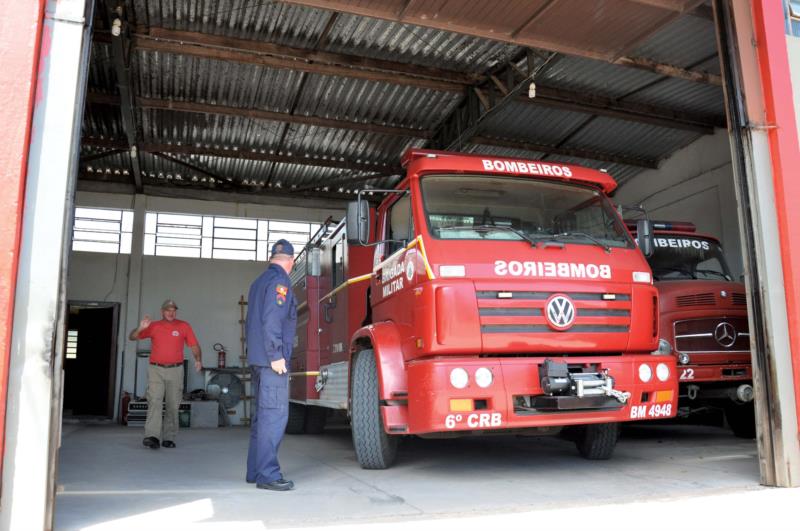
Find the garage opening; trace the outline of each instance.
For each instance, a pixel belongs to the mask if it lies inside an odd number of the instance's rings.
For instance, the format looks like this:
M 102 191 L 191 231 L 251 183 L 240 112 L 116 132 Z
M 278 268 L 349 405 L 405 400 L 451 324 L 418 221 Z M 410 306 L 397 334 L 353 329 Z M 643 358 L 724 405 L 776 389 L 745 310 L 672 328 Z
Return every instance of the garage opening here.
M 662 229 L 662 240 L 716 245 L 715 273 L 707 257 L 695 261 L 690 272 L 662 271 L 660 281 L 716 281 L 711 288 L 662 294 L 691 315 L 683 321 L 660 325 L 671 352 L 680 340 L 685 347 L 680 393 L 683 412 L 698 414 L 685 422 L 626 425 L 614 460 L 586 469 L 560 493 L 547 491 L 564 470 L 578 467 L 571 437 L 540 439 L 521 434 L 451 440 L 409 437 L 399 449 L 399 465 L 382 478 L 363 475 L 353 454 L 347 422 L 314 409 L 326 404 L 308 402 L 307 416 L 285 440 L 287 459 L 298 482 L 312 485 L 302 503 L 279 514 L 279 521 L 297 525 L 293 512 L 310 500 L 331 504 L 337 518 L 346 518 L 349 504 L 357 504 L 362 519 L 415 513 L 443 514 L 452 500 L 427 501 L 448 491 L 459 476 L 466 486 L 490 477 L 479 504 L 479 509 L 513 508 L 502 496 L 521 480 L 530 496 L 562 503 L 593 496 L 609 476 L 623 484 L 648 464 L 648 474 L 601 498 L 620 502 L 657 487 L 667 496 L 701 484 L 709 490 L 754 487 L 759 483 L 759 452 L 753 433 L 739 439 L 736 421 L 754 427 L 752 395 L 736 389 L 752 383 L 746 279 L 748 244 L 734 210 L 742 199 L 736 181 L 715 18 L 725 11 L 718 2 L 683 0 L 625 0 L 605 9 L 563 1 L 521 4 L 502 10 L 486 3 L 362 2 L 214 2 L 206 4 L 103 0 L 94 7 L 84 113 L 82 117 L 72 240 L 65 297 L 74 301 L 103 301 L 96 306 L 75 302 L 65 323 L 64 416 L 104 416 L 119 424 L 101 427 L 78 424 L 65 425 L 60 455 L 56 523 L 78 526 L 85 502 L 100 507 L 89 522 L 143 522 L 167 508 L 162 499 L 145 491 L 170 492 L 198 520 L 260 519 L 261 500 L 243 481 L 252 394 L 242 335 L 249 283 L 265 269 L 268 250 L 279 239 L 291 240 L 298 252 L 325 233 L 335 236 L 320 249 L 333 257 L 329 273 L 341 284 L 347 281 L 348 262 L 337 224 L 360 191 L 374 208 L 405 178 L 399 157 L 409 149 L 434 149 L 506 159 L 581 166 L 612 177 L 618 186 L 611 198 L 615 207 L 636 206 L 641 217 L 673 225 Z M 143 449 L 141 428 L 124 424 L 145 394 L 148 345 L 127 339 L 146 314 L 157 319 L 164 299 L 177 301 L 179 315 L 196 330 L 203 353 L 201 370 L 185 367 L 184 405 L 188 418 L 175 451 Z M 295 374 L 324 389 L 328 378 L 346 387 L 347 373 L 333 366 L 347 346 L 343 338 L 319 327 L 324 368 L 292 367 Z M 726 363 L 725 384 L 698 388 L 702 342 Z M 193 485 L 211 476 L 227 491 L 242 492 L 243 505 L 209 491 L 183 493 L 184 475 Z M 424 469 L 433 475 L 428 485 L 387 489 L 394 472 L 413 474 Z M 323 319 L 346 318 L 344 294 L 321 301 Z M 132 504 L 102 493 L 128 489 L 146 492 Z M 86 351 L 112 354 L 83 371 Z M 97 483 L 82 491 L 77 477 L 90 468 Z M 333 486 L 345 482 L 356 497 L 344 498 Z M 743 415 L 733 414 L 728 402 L 751 407 Z M 383 405 L 401 405 L 409 396 L 396 395 Z M 93 441 L 101 442 L 91 456 L 82 451 Z M 480 399 L 471 405 L 484 410 L 489 402 Z M 372 250 L 358 259 L 373 264 Z M 121 454 L 129 465 L 115 468 Z

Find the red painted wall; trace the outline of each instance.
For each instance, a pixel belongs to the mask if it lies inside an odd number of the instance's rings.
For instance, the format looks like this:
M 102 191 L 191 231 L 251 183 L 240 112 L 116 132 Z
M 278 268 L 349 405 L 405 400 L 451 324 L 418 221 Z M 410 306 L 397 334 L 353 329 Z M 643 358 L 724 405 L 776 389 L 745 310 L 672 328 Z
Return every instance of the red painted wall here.
M 789 334 L 798 422 L 800 431 L 800 201 L 800 151 L 794 110 L 790 68 L 781 2 L 770 0 L 754 0 L 752 6 L 767 124 L 771 126 L 768 130 L 781 252 L 781 257 L 784 276 Z
M 36 90 L 37 70 L 45 1 L 13 1 L 0 3 L 0 94 L 4 103 L 0 106 L 0 164 L 0 210 L 2 217 L 0 223 L 0 468 L 5 444 L 5 421 L 9 360 L 16 277 L 19 248 L 31 121 Z

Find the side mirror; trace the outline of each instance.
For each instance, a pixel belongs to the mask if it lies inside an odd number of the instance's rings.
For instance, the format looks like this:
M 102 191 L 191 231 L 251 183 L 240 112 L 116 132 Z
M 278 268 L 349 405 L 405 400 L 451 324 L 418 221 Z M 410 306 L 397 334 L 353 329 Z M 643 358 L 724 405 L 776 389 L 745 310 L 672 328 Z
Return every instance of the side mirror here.
M 641 250 L 645 257 L 650 257 L 654 252 L 654 247 L 653 224 L 651 221 L 644 219 L 637 220 L 637 239 Z
M 367 201 L 363 200 L 348 202 L 347 208 L 346 221 L 346 231 L 348 244 L 359 245 L 364 245 L 368 243 L 370 222 L 369 215 L 369 205 Z

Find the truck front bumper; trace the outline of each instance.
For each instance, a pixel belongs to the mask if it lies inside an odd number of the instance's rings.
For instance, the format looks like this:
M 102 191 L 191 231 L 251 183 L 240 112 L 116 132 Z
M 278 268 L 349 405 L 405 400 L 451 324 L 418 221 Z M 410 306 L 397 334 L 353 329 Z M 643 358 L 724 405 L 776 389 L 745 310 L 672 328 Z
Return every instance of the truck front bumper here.
M 616 422 L 644 419 L 674 417 L 677 411 L 678 391 L 674 356 L 641 355 L 608 356 L 499 358 L 451 357 L 414 361 L 408 364 L 408 404 L 388 403 L 382 406 L 384 424 L 389 433 L 421 434 L 443 432 L 501 430 Z M 571 374 L 569 385 L 548 394 L 542 385 L 543 368 L 547 359 L 567 363 Z M 604 375 L 613 382 L 598 383 L 596 379 L 585 384 L 576 384 L 587 373 Z M 462 389 L 451 384 L 451 373 L 459 369 L 462 383 L 464 371 L 467 376 Z M 480 386 L 475 374 L 483 368 L 481 381 L 485 386 Z M 492 375 L 487 385 L 486 370 Z M 665 378 L 663 365 L 669 370 Z M 641 377 L 648 374 L 650 378 L 646 381 Z

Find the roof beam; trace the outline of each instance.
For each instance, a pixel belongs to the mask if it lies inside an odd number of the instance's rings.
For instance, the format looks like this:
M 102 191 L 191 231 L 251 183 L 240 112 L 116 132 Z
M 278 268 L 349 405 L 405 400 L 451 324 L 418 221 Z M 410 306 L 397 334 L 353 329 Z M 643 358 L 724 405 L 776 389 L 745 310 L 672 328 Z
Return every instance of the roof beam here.
M 141 143 L 139 147 L 140 151 L 151 153 L 161 153 L 215 157 L 262 161 L 278 163 L 303 165 L 344 169 L 356 171 L 397 174 L 401 172 L 400 168 L 388 164 L 370 163 L 360 163 L 331 158 L 317 158 L 305 156 L 294 156 L 266 153 L 245 148 L 229 148 L 153 143 Z M 125 143 L 118 140 L 97 139 L 85 137 L 80 140 L 83 145 L 101 147 L 118 148 Z
M 624 57 L 618 58 L 612 50 L 605 53 L 587 49 L 576 48 L 571 45 L 544 37 L 527 36 L 521 40 L 518 35 L 520 28 L 510 32 L 497 31 L 485 24 L 477 24 L 455 23 L 444 16 L 437 16 L 436 7 L 431 7 L 425 16 L 408 17 L 404 11 L 402 20 L 390 7 L 391 3 L 359 2 L 348 0 L 281 0 L 288 3 L 362 16 L 382 19 L 400 23 L 407 23 L 447 31 L 511 43 L 525 47 L 534 47 L 556 52 L 591 58 L 625 66 L 638 66 L 644 63 L 655 63 L 647 58 Z M 677 14 L 690 12 L 703 0 L 630 0 L 639 3 L 644 3 L 667 12 Z M 695 71 L 692 75 L 669 68 L 664 68 L 657 71 L 661 75 L 677 77 L 701 83 L 716 82 L 718 76 Z M 661 17 L 665 24 L 672 17 Z M 594 9 L 589 1 L 586 10 Z M 552 4 L 547 4 L 543 9 L 550 8 Z
M 699 115 L 671 110 L 647 104 L 621 101 L 601 96 L 584 94 L 562 89 L 558 89 L 537 84 L 534 98 L 529 98 L 525 95 L 519 97 L 519 101 L 550 106 L 572 111 L 637 122 L 668 128 L 688 130 L 705 134 L 712 134 L 715 127 L 727 127 L 724 118 L 704 115 Z
M 134 42 L 137 47 L 169 53 L 193 55 L 202 57 L 243 62 L 253 64 L 265 64 L 269 66 L 360 78 L 450 92 L 461 92 L 486 81 L 485 76 L 473 76 L 466 78 L 459 73 L 437 70 L 438 80 L 411 76 L 406 72 L 412 65 L 387 61 L 380 61 L 381 72 L 368 71 L 336 65 L 312 64 L 286 58 L 291 50 L 296 50 L 265 43 L 185 32 L 170 31 L 169 36 L 176 37 L 180 34 L 186 37 L 213 37 L 218 44 L 224 42 L 230 45 L 248 45 L 247 49 L 216 48 L 198 44 L 194 41 L 157 40 L 139 35 Z M 563 97 L 545 98 L 546 93 L 557 95 L 563 90 L 537 85 L 537 94 L 543 96 L 534 100 L 523 100 L 533 104 L 541 103 L 568 108 L 572 110 L 673 128 L 697 130 L 699 125 L 703 133 L 710 133 L 715 126 L 720 126 L 720 121 L 706 116 L 698 116 L 649 105 L 646 114 L 635 111 L 628 115 L 634 104 L 617 102 L 611 99 L 571 93 L 568 102 Z M 283 49 L 283 56 L 277 58 L 256 54 L 255 50 L 267 47 L 275 53 Z M 658 69 L 674 71 L 674 67 L 649 65 L 639 61 L 637 67 Z M 597 101 L 603 101 L 603 105 L 598 105 Z M 281 116 L 282 121 L 290 121 Z
M 699 83 L 717 86 L 722 86 L 722 78 L 718 75 L 700 71 L 688 70 L 675 66 L 656 62 L 646 58 L 621 57 L 613 62 L 615 64 L 640 69 L 668 77 L 676 78 Z
M 139 33 L 134 36 L 137 38 L 186 43 L 252 53 L 262 55 L 278 57 L 374 71 L 379 72 L 396 72 L 417 78 L 437 80 L 459 85 L 470 84 L 476 81 L 477 76 L 470 74 L 420 65 L 371 58 L 355 55 L 327 52 L 314 49 L 292 47 L 260 41 L 195 32 L 174 30 L 158 27 L 151 27 L 147 34 Z M 324 31 L 320 38 L 323 46 L 328 36 Z
M 471 139 L 470 143 L 475 144 L 542 152 L 549 154 L 580 158 L 604 162 L 621 164 L 651 169 L 658 169 L 658 161 L 650 159 L 645 159 L 620 155 L 611 155 L 589 150 L 553 146 L 524 141 L 476 136 Z
M 405 127 L 339 120 L 299 115 L 283 112 L 277 112 L 205 103 L 137 97 L 135 100 L 137 107 L 145 109 L 154 109 L 203 114 L 216 114 L 262 120 L 292 123 L 329 128 L 354 130 L 377 134 L 410 138 L 430 138 L 433 134 L 429 131 Z M 119 105 L 120 101 L 118 97 L 95 92 L 90 92 L 87 97 L 87 102 L 111 105 Z
M 629 0 L 635 3 L 646 5 L 679 13 L 686 13 L 691 11 L 704 2 L 704 0 Z
M 130 87 L 129 74 L 130 68 L 126 55 L 126 45 L 128 41 L 128 26 L 124 4 L 120 1 L 114 8 L 110 2 L 107 5 L 107 14 L 109 27 L 117 27 L 120 33 L 112 34 L 111 42 L 112 50 L 112 58 L 117 80 L 117 85 L 120 95 L 120 108 L 123 128 L 127 142 L 126 149 L 130 151 L 131 171 L 134 181 L 134 185 L 137 191 L 142 191 L 141 169 L 137 151 L 137 131 L 133 108 L 134 104 L 133 95 Z
M 490 76 L 491 81 L 497 88 L 501 95 L 500 99 L 488 97 L 482 90 L 476 87 L 469 91 L 462 103 L 442 124 L 433 140 L 434 145 L 445 150 L 458 150 L 480 131 L 483 122 L 513 102 L 522 94 L 523 90 L 527 90 L 530 82 L 539 73 L 544 70 L 556 55 L 554 51 L 538 65 L 531 64 L 532 68 L 528 71 L 526 77 L 512 87 L 506 87 L 500 80 L 498 76 Z M 509 79 L 513 82 L 513 72 L 508 73 L 512 75 Z
M 353 196 L 339 196 L 328 193 L 322 194 L 307 193 L 302 195 L 294 193 L 290 196 L 288 191 L 281 193 L 272 189 L 265 190 L 261 187 L 253 187 L 251 192 L 244 187 L 240 187 L 234 191 L 221 190 L 211 186 L 200 184 L 185 184 L 179 185 L 166 182 L 157 184 L 144 184 L 142 193 L 151 196 L 204 200 L 284 206 L 289 205 L 298 208 L 344 210 Z M 128 183 L 98 179 L 94 176 L 81 173 L 77 182 L 78 191 L 126 194 L 135 194 L 135 188 Z
M 330 76 L 338 76 L 417 87 L 436 91 L 453 92 L 460 91 L 463 82 L 449 81 L 412 75 L 409 71 L 415 69 L 414 65 L 405 64 L 402 70 L 366 69 L 364 65 L 357 64 L 362 58 L 351 56 L 353 60 L 348 64 L 336 64 L 323 62 L 322 58 L 313 61 L 306 59 L 300 60 L 289 53 L 269 55 L 259 50 L 265 43 L 241 39 L 234 39 L 189 32 L 179 32 L 184 34 L 184 39 L 154 38 L 148 35 L 136 34 L 133 40 L 135 48 L 145 50 L 257 65 L 271 68 L 286 69 Z M 222 46 L 223 41 L 229 45 Z M 267 45 L 273 47 L 277 45 Z

